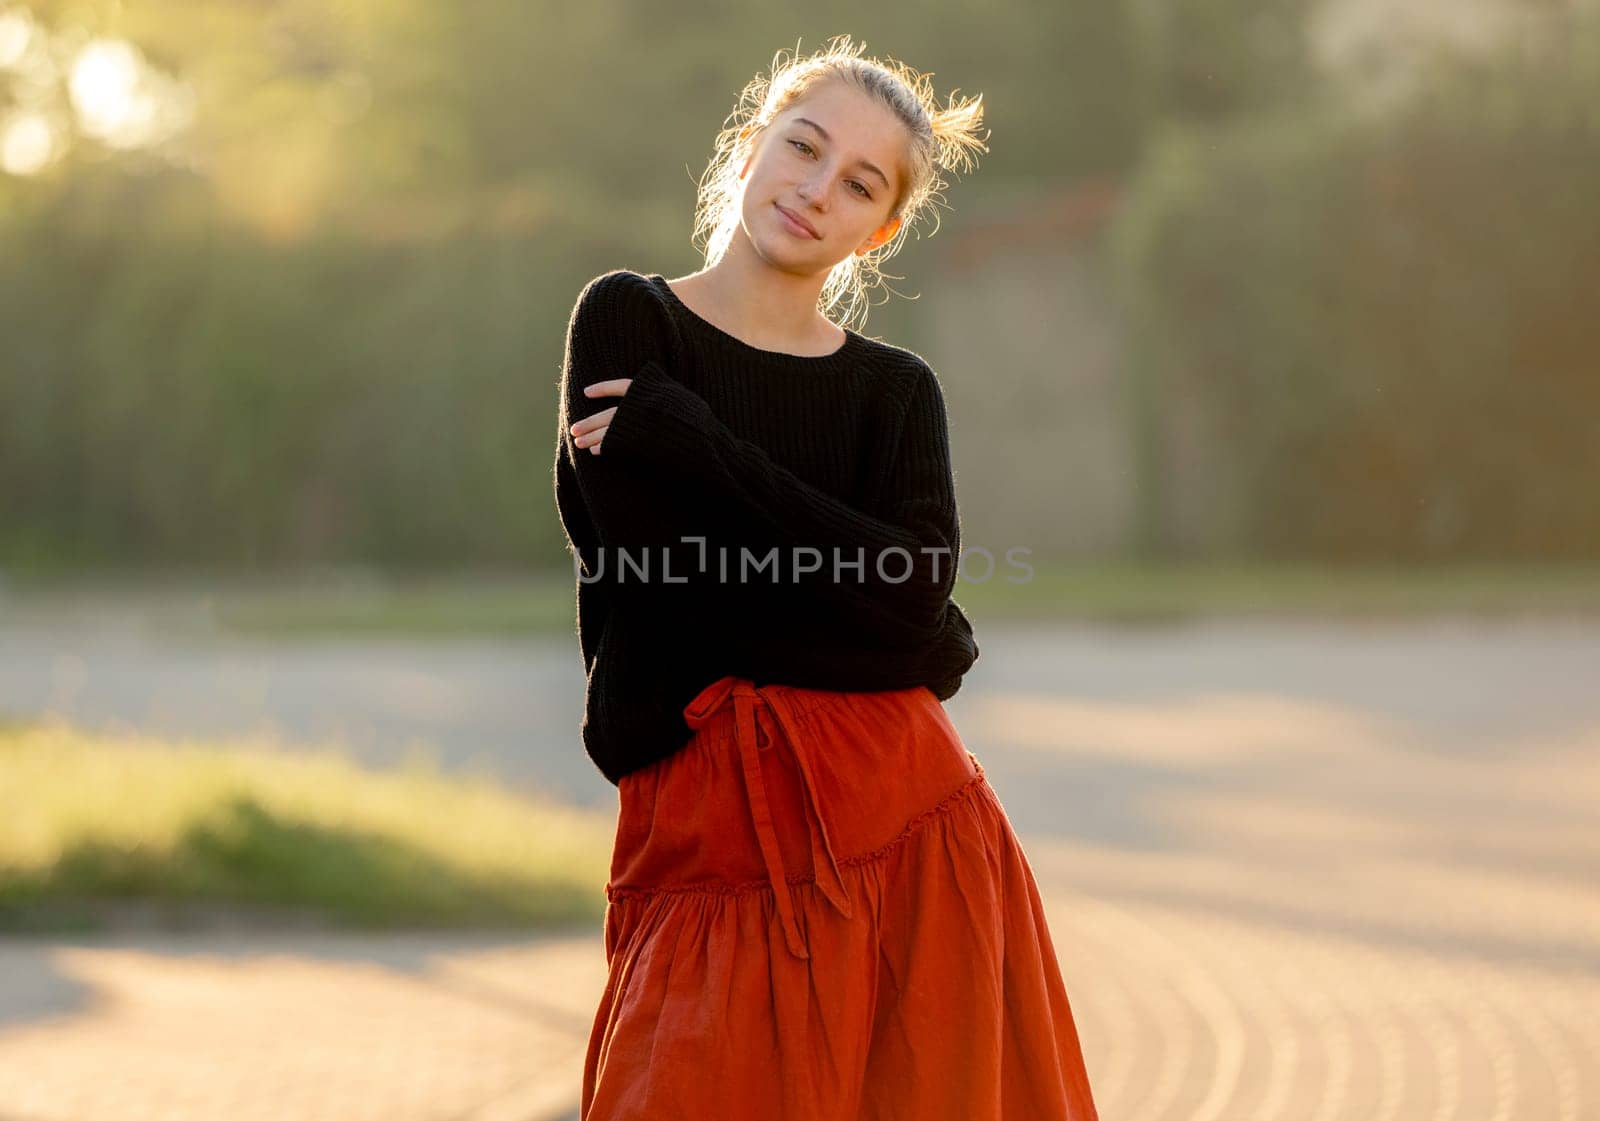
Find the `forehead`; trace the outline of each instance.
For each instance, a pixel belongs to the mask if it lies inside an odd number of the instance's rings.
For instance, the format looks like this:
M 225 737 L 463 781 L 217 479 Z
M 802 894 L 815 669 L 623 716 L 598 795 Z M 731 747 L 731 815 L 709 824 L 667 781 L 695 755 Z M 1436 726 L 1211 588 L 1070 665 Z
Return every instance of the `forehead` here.
M 818 122 L 832 137 L 834 142 L 859 147 L 884 147 L 898 145 L 902 140 L 904 131 L 897 117 L 878 100 L 845 81 L 825 81 L 808 91 L 780 115 L 786 122 L 802 117 Z

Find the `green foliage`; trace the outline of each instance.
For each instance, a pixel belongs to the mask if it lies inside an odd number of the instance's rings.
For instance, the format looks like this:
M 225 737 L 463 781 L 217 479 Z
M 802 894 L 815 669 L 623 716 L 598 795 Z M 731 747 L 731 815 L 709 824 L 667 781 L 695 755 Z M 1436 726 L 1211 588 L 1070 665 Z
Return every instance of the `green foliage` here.
M 1136 382 L 1151 404 L 1170 394 L 1206 402 L 1246 513 L 1236 545 L 1263 554 L 1391 559 L 1452 556 L 1580 558 L 1600 552 L 1600 385 L 1592 376 L 1600 346 L 1600 321 L 1585 310 L 1600 284 L 1600 117 L 1600 73 L 1579 39 L 1560 44 L 1560 52 L 1440 66 L 1416 98 L 1381 115 L 1356 115 L 1339 106 L 1258 116 L 1231 125 L 1177 127 L 1156 139 L 1118 233 L 1123 286 L 1138 350 Z M 1156 538 L 1167 511 L 1157 500 L 1146 527 Z M 1160 479 L 1159 451 L 1149 475 Z
M 1318 93 L 1322 81 L 1312 68 L 1309 34 L 1310 22 L 1319 6 L 1309 0 L 1173 0 L 1158 4 L 1133 4 L 1141 25 L 1140 41 L 1145 55 L 1146 94 L 1161 121 L 1217 122 L 1283 109 L 1284 105 L 1306 101 Z
M 1139 453 L 1140 543 L 1154 555 L 1172 551 L 1171 409 L 1209 413 L 1227 450 L 1237 549 L 1336 556 L 1580 555 L 1596 546 L 1592 364 L 1598 349 L 1581 302 L 1595 287 L 1596 21 L 1575 16 L 1558 54 L 1439 66 L 1418 101 L 1382 117 L 1359 117 L 1309 62 L 1310 0 L 938 3 L 904 14 L 828 1 L 798 14 L 701 3 L 367 0 L 153 0 L 138 4 L 38 0 L 29 7 L 65 43 L 117 35 L 196 94 L 193 125 L 155 150 L 118 151 L 79 136 L 65 160 L 30 179 L 0 175 L 0 564 L 11 570 L 142 564 L 271 567 L 302 562 L 420 568 L 564 561 L 548 480 L 564 319 L 583 280 L 610 267 L 688 272 L 694 184 L 736 93 L 781 48 L 810 50 L 841 31 L 933 74 L 939 91 L 983 92 L 992 150 L 948 198 L 952 208 L 1041 193 L 1084 176 L 1124 182 L 1118 241 L 1131 436 Z M 0 71 L 0 102 L 44 95 Z M 50 112 L 71 122 L 64 80 Z
M 356 244 L 331 237 L 285 252 L 228 233 L 169 234 L 148 254 L 137 225 L 86 233 L 65 224 L 10 229 L 3 250 L 11 260 L 42 260 L 49 235 L 54 268 L 0 271 L 0 331 L 18 343 L 9 355 L 16 375 L 0 379 L 0 496 L 9 515 L 0 525 L 0 547 L 15 559 L 132 565 L 174 558 L 243 568 L 334 558 L 427 566 L 538 554 L 558 558 L 549 481 L 564 313 L 583 276 L 545 271 L 539 253 L 554 244 L 463 235 L 434 248 Z
M 0 329 L 8 343 L 0 383 L 0 561 L 15 570 L 178 563 L 231 569 L 345 562 L 417 569 L 564 560 L 550 486 L 557 381 L 566 317 L 584 279 L 614 266 L 688 270 L 694 183 L 734 94 L 782 46 L 812 48 L 843 28 L 968 90 L 989 88 L 993 122 L 1018 138 L 997 148 L 999 174 L 1032 176 L 1126 164 L 1137 150 L 1137 111 L 1107 97 L 1132 46 L 1121 10 L 1015 3 L 982 14 L 951 4 L 912 24 L 838 5 L 808 12 L 805 28 L 778 14 L 753 19 L 721 2 L 669 9 L 632 0 L 577 5 L 480 0 L 451 5 L 394 0 L 342 3 L 155 0 L 140 5 L 34 5 L 40 25 L 72 42 L 91 35 L 123 37 L 197 93 L 193 127 L 157 151 L 113 152 L 80 137 L 65 162 L 32 179 L 0 179 Z

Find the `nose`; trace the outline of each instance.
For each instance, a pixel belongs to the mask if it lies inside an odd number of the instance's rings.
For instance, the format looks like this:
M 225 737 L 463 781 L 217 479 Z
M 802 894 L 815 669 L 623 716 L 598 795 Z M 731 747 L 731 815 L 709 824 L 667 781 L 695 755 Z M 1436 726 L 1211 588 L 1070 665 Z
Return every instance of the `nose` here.
M 808 178 L 800 183 L 797 192 L 802 200 L 809 206 L 817 205 L 818 200 L 827 198 L 825 184 L 814 178 Z

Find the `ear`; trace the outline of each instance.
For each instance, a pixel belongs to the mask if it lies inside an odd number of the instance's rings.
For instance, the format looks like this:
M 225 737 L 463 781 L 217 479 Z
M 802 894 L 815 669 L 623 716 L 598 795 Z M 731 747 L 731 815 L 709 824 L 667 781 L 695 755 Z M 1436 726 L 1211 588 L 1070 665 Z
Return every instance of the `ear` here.
M 897 215 L 892 217 L 870 235 L 866 242 L 856 251 L 857 255 L 862 255 L 880 246 L 890 240 L 900 228 L 902 219 Z

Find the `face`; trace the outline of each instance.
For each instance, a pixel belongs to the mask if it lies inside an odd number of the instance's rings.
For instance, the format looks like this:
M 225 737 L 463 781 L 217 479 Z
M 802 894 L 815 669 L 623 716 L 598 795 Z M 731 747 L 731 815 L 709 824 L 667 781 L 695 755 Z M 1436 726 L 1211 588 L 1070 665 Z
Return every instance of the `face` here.
M 851 85 L 835 81 L 816 87 L 774 119 L 759 139 L 758 147 L 743 168 L 742 230 L 760 256 L 779 268 L 810 273 L 825 271 L 853 253 L 870 250 L 892 238 L 900 222 L 889 215 L 901 185 L 906 138 L 904 127 L 889 110 Z

